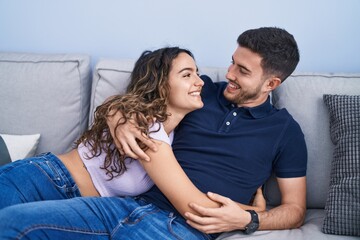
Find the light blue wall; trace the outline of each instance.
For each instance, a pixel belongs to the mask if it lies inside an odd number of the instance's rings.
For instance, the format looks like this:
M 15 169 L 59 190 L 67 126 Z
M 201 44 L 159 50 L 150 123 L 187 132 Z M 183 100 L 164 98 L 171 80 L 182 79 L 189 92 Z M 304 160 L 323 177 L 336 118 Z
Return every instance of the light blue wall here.
M 92 56 L 93 63 L 101 57 L 120 58 L 137 58 L 143 50 L 169 45 L 177 45 L 188 48 L 193 51 L 200 66 L 228 66 L 235 48 L 237 36 L 246 29 L 264 26 L 278 26 L 286 29 L 294 35 L 297 40 L 301 53 L 301 60 L 296 72 L 360 72 L 360 0 L 300 0 L 296 1 L 286 0 L 253 0 L 249 1 L 231 0 L 125 0 L 0 0 L 0 51 L 20 51 L 46 53 L 86 53 Z

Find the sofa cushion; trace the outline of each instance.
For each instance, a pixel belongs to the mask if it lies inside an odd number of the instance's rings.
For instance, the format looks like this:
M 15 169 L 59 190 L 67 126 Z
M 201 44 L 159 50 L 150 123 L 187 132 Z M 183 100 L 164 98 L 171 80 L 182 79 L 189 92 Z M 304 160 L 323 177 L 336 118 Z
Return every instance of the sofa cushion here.
M 286 108 L 294 118 L 300 125 L 304 133 L 308 151 L 307 184 L 307 206 L 310 208 L 324 208 L 329 187 L 331 163 L 332 155 L 334 148 L 330 138 L 329 125 L 329 114 L 323 101 L 323 94 L 343 94 L 360 95 L 360 75 L 346 74 L 341 75 L 321 74 L 293 74 L 273 92 L 272 101 L 277 108 Z M 278 205 L 280 202 L 280 197 L 276 182 L 273 178 L 268 182 L 265 193 L 271 205 Z
M 62 153 L 70 149 L 71 145 L 87 127 L 90 92 L 91 87 L 90 70 L 90 57 L 86 55 L 68 54 L 41 54 L 19 53 L 0 53 L 0 132 L 3 133 L 23 135 L 37 133 L 41 133 L 41 138 L 36 153 L 51 151 L 57 154 Z
M 255 233 L 248 235 L 245 234 L 241 231 L 237 231 L 226 233 L 221 234 L 216 240 L 228 240 L 245 239 L 252 240 L 250 239 L 261 240 L 306 240 L 310 239 L 317 240 L 337 240 L 341 239 L 346 240 L 355 240 L 359 238 L 352 236 L 345 236 L 331 235 L 325 234 L 321 231 L 321 227 L 324 217 L 324 210 L 316 209 L 311 209 L 307 211 L 304 223 L 300 228 L 287 230 L 271 230 L 273 231 L 266 230 L 256 231 Z
M 92 90 L 91 95 L 91 100 L 89 120 L 89 126 L 92 122 L 94 112 L 97 106 L 101 104 L 110 96 L 124 93 L 128 84 L 132 70 L 136 61 L 130 60 L 122 60 L 104 59 L 100 59 L 97 63 L 94 69 L 93 78 Z
M 0 146 L 3 142 L 4 145 L 0 148 L 0 161 L 1 161 L 0 165 L 4 164 L 4 163 L 13 161 L 25 158 L 34 156 L 40 139 L 40 134 L 24 135 L 18 135 L 0 134 Z M 10 158 L 7 158 L 7 154 L 8 156 Z
M 322 230 L 326 233 L 342 235 L 349 235 L 360 236 L 360 95 L 356 96 L 342 95 L 330 95 L 328 94 L 323 96 L 325 104 L 329 110 L 330 118 L 330 129 L 331 139 L 335 146 L 333 155 L 330 179 L 330 187 L 324 213 L 326 213 Z

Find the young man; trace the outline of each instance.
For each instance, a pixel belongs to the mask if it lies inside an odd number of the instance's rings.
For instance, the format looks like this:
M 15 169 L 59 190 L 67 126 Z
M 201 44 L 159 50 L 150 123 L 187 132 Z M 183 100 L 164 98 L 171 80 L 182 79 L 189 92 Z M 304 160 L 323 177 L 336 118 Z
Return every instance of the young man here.
M 306 209 L 306 176 L 307 152 L 303 134 L 298 124 L 285 109 L 277 110 L 271 105 L 269 94 L 283 82 L 294 70 L 299 60 L 299 54 L 296 42 L 291 34 L 280 28 L 260 28 L 246 31 L 239 36 L 237 48 L 232 57 L 232 63 L 229 67 L 226 77 L 228 82 L 214 83 L 206 76 L 201 77 L 205 83 L 202 94 L 204 107 L 187 115 L 176 130 L 172 147 L 177 159 L 192 182 L 203 192 L 210 192 L 209 198 L 220 203 L 222 208 L 206 208 L 193 202 L 189 206 L 198 213 L 186 213 L 187 223 L 204 233 L 212 233 L 244 229 L 249 233 L 259 230 L 296 228 L 302 225 Z M 282 198 L 281 205 L 268 211 L 257 213 L 244 211 L 235 202 L 248 204 L 253 193 L 269 178 L 272 171 L 276 174 Z M 116 145 L 133 158 L 149 160 L 147 155 L 136 144 L 137 138 L 155 151 L 157 147 L 134 127 L 129 126 L 117 129 Z M 156 186 L 142 197 L 163 209 L 173 211 L 175 210 Z M 111 130 L 113 123 L 118 120 L 114 119 L 107 119 Z

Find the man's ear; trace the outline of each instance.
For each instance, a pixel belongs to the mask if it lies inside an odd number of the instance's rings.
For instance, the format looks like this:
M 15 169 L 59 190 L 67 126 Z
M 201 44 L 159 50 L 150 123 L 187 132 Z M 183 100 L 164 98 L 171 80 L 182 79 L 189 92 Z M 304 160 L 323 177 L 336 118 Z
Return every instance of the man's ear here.
M 279 86 L 280 86 L 281 82 L 281 79 L 277 77 L 270 77 L 272 78 L 268 79 L 267 88 L 270 92 L 271 91 L 275 89 Z

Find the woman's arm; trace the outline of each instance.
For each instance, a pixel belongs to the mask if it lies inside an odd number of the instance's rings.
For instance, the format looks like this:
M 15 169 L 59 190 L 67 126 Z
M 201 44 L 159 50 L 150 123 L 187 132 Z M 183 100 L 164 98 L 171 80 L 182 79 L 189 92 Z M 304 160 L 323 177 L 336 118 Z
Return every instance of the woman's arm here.
M 221 206 L 219 204 L 211 200 L 194 185 L 187 176 L 177 161 L 173 153 L 171 146 L 163 142 L 154 139 L 157 145 L 157 151 L 155 152 L 149 149 L 145 153 L 150 157 L 150 161 L 140 161 L 148 174 L 153 181 L 161 191 L 165 195 L 180 214 L 184 215 L 185 212 L 194 212 L 189 206 L 190 201 L 201 205 L 213 208 Z
M 158 187 L 178 211 L 183 215 L 186 211 L 196 213 L 189 206 L 190 201 L 197 203 L 201 206 L 212 207 L 212 208 L 221 206 L 221 204 L 212 200 L 203 193 L 192 183 L 183 170 L 174 156 L 171 146 L 163 142 L 151 139 L 143 135 L 138 129 L 135 122 L 131 120 L 124 124 L 117 127 L 115 132 L 115 128 L 119 119 L 122 117 L 122 113 L 118 111 L 113 115 L 107 118 L 107 122 L 112 136 L 118 149 L 134 159 L 141 159 L 146 161 L 140 161 L 151 178 Z M 265 210 L 266 204 L 261 192 L 256 194 L 260 197 L 260 201 L 254 202 L 253 206 L 246 205 L 238 203 L 239 206 L 244 209 L 252 209 L 256 211 L 261 211 Z M 150 148 L 144 153 L 136 141 L 136 140 L 137 138 Z
M 161 141 L 153 140 L 156 142 L 158 150 L 156 152 L 150 149 L 145 152 L 150 157 L 151 161 L 141 161 L 142 165 L 156 185 L 169 200 L 183 217 L 185 212 L 189 212 L 196 213 L 189 206 L 190 203 L 195 203 L 202 206 L 212 208 L 217 208 L 222 206 L 217 202 L 212 200 L 195 186 L 187 176 L 179 164 L 174 155 L 171 146 Z M 261 201 L 257 201 L 257 206 L 250 206 L 238 203 L 244 209 L 253 209 L 257 211 L 261 211 L 265 210 L 265 199 L 261 205 Z

